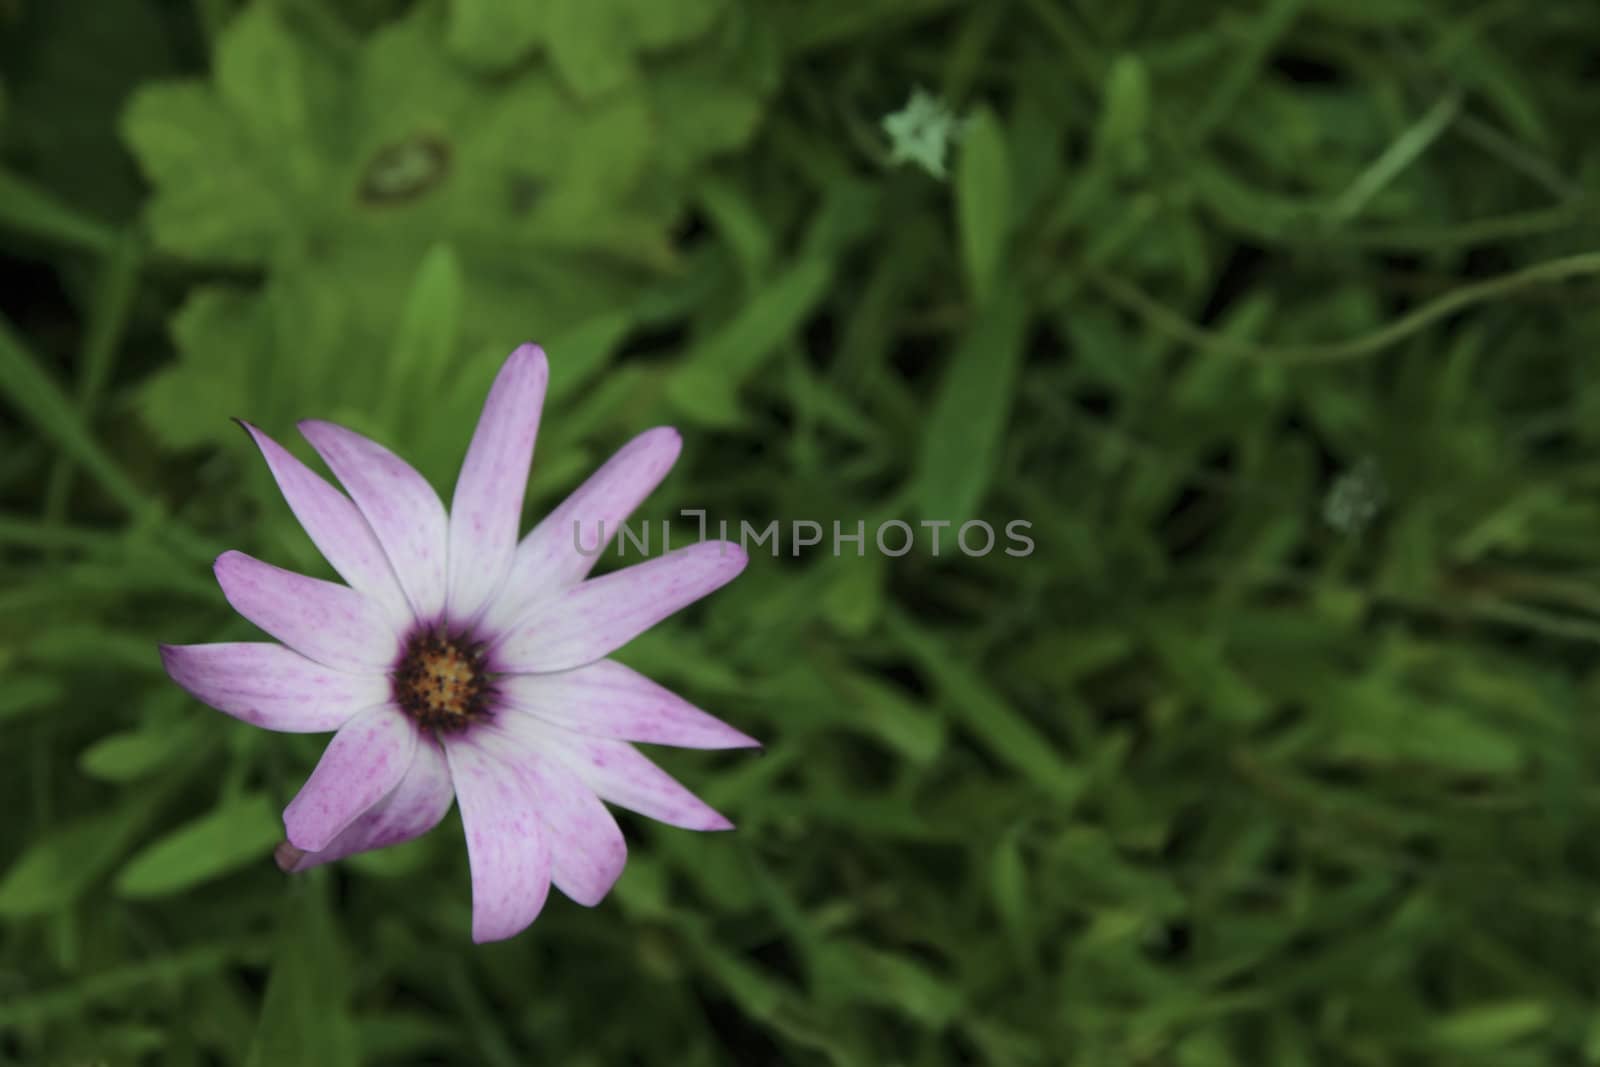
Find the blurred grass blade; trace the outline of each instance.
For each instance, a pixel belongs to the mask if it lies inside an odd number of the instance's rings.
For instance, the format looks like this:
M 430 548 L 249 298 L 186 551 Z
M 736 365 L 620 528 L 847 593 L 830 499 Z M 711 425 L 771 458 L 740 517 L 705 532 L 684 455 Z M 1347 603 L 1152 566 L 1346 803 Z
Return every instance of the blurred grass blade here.
M 956 526 L 975 516 L 991 482 L 1006 429 L 1024 349 L 1028 309 L 1020 293 L 1006 289 L 982 310 L 951 356 L 923 429 L 917 475 L 918 497 L 923 518 L 949 521 Z M 945 529 L 946 541 L 953 535 Z
M 287 898 L 282 909 L 275 952 L 254 1042 L 245 1067 L 276 1067 L 302 1064 L 320 1067 L 356 1067 L 360 1059 L 355 1045 L 357 1034 L 347 1012 L 348 974 L 340 936 L 327 911 L 319 885 L 300 885 Z
M 158 503 L 147 497 L 96 442 L 63 390 L 41 370 L 34 355 L 24 347 L 4 318 L 0 320 L 0 387 L 15 408 L 59 447 L 75 458 L 116 502 L 132 514 L 143 519 L 159 518 L 163 513 Z M 208 558 L 217 555 L 217 551 L 170 520 L 163 520 L 164 532 L 191 553 Z
M 1052 741 L 985 684 L 982 677 L 958 661 L 941 641 L 920 629 L 899 613 L 887 617 L 889 631 L 937 686 L 947 707 L 959 723 L 1002 761 L 1045 792 L 1068 804 L 1076 800 L 1087 782 L 1082 771 L 1063 760 Z
M 832 276 L 830 264 L 819 258 L 802 259 L 764 287 L 727 322 L 693 347 L 668 382 L 667 393 L 674 406 L 688 418 L 708 426 L 734 426 L 741 421 L 737 391 L 779 346 L 797 330 L 825 293 Z
M 93 252 L 107 252 L 116 242 L 116 233 L 111 227 L 76 212 L 45 189 L 5 169 L 0 168 L 0 227 L 7 227 L 28 236 Z
M 143 260 L 143 241 L 137 230 L 129 229 L 119 235 L 104 260 L 90 312 L 84 343 L 78 364 L 74 399 L 79 413 L 86 425 L 91 422 L 99 398 L 105 387 L 126 329 L 137 289 Z M 60 454 L 52 468 L 46 494 L 45 515 L 51 519 L 63 518 L 70 493 L 73 470 L 72 457 Z
M 986 304 L 998 286 L 1012 220 L 1011 173 L 1005 134 L 995 116 L 986 109 L 979 111 L 967 122 L 960 149 L 955 178 L 957 217 L 963 263 L 973 301 L 980 306 Z

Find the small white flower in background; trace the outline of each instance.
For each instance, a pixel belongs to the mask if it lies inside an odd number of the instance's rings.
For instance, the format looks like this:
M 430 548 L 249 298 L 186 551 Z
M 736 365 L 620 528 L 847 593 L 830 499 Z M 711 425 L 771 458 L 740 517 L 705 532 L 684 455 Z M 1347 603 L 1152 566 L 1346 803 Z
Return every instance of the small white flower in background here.
M 1372 523 L 1387 501 L 1387 491 L 1376 460 L 1367 456 L 1336 479 L 1324 500 L 1323 517 L 1330 527 L 1342 534 L 1359 535 Z
M 960 139 L 967 120 L 957 117 L 941 99 L 918 87 L 913 90 L 905 107 L 884 117 L 882 125 L 891 142 L 890 163 L 896 165 L 913 162 L 935 178 L 943 180 L 947 177 L 946 160 L 951 142 Z

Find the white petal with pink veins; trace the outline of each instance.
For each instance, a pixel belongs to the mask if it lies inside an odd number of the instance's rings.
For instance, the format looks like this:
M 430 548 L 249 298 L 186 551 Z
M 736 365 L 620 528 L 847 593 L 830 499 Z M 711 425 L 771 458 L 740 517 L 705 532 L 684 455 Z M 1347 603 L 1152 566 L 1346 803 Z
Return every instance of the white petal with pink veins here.
M 380 603 L 398 628 L 410 622 L 411 610 L 384 551 L 366 520 L 350 500 L 258 428 L 241 420 L 262 454 L 289 507 L 322 555 L 351 587 Z
M 667 824 L 694 830 L 707 831 L 732 829 L 732 824 L 626 742 L 580 735 L 541 722 L 532 716 L 500 716 L 495 726 L 515 738 L 521 746 L 553 755 L 567 765 L 579 778 L 604 800 Z
M 434 828 L 448 812 L 454 796 L 447 764 L 439 744 L 429 736 L 418 737 L 410 765 L 398 784 L 387 795 L 360 815 L 320 851 L 308 852 L 290 845 L 280 846 L 278 857 L 280 867 L 286 871 L 298 872 L 354 854 L 398 844 L 414 839 Z
M 600 660 L 665 618 L 725 584 L 742 571 L 748 560 L 745 551 L 733 542 L 713 541 L 692 545 L 636 565 L 580 583 L 536 605 L 510 629 L 494 652 L 494 661 L 501 670 L 511 672 L 560 672 Z
M 382 674 L 345 672 L 325 667 L 280 644 L 262 643 L 224 643 L 160 647 L 164 667 L 174 681 L 202 702 L 246 722 L 274 731 L 304 733 L 336 730 L 357 713 L 387 698 L 390 682 Z
M 550 886 L 551 858 L 549 839 L 537 813 L 537 798 L 530 784 L 511 766 L 468 740 L 447 740 L 446 751 L 466 837 L 473 895 L 472 936 L 477 943 L 506 939 L 524 930 L 541 912 Z
M 758 747 L 760 743 L 710 715 L 665 688 L 614 660 L 601 660 L 586 666 L 553 674 L 514 674 L 502 676 L 496 687 L 512 709 L 532 714 L 556 726 L 599 737 L 688 748 L 715 749 Z
M 517 770 L 533 791 L 538 817 L 550 841 L 552 881 L 567 897 L 588 908 L 596 905 L 605 897 L 622 873 L 627 857 L 627 847 L 620 828 L 600 798 L 558 758 L 528 743 L 528 736 L 490 726 L 474 736 L 475 741 Z
M 283 812 L 289 842 L 302 851 L 315 852 L 328 848 L 337 836 L 396 788 L 411 765 L 418 740 L 416 727 L 398 708 L 385 704 L 364 710 L 344 725 L 333 738 L 307 782 Z
M 473 619 L 492 594 L 502 588 L 516 548 L 522 507 L 549 371 L 544 351 L 531 344 L 519 347 L 507 360 L 493 384 L 459 474 L 449 516 L 449 557 L 448 612 L 452 619 Z
M 399 653 L 399 640 L 393 625 L 379 603 L 345 586 L 302 575 L 267 564 L 238 551 L 229 551 L 218 557 L 213 569 L 228 601 L 242 616 L 285 644 L 313 660 L 336 669 L 360 672 L 386 671 Z
M 681 450 L 681 436 L 671 427 L 660 427 L 643 432 L 627 443 L 530 532 L 517 547 L 503 590 L 490 602 L 483 620 L 491 629 L 508 626 L 540 600 L 582 581 L 596 564 L 606 544 L 614 539 L 621 525 L 669 472 Z
M 448 540 L 448 522 L 445 509 L 434 489 L 417 471 L 390 450 L 358 433 L 330 423 L 310 419 L 299 424 L 300 431 L 333 471 L 373 529 L 418 619 L 432 622 L 445 607 Z

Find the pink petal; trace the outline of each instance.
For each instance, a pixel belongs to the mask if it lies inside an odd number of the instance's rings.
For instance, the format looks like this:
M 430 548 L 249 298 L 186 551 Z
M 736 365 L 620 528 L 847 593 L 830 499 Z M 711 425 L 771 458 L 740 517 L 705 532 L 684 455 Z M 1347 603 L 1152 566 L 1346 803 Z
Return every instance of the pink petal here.
M 547 897 L 551 872 L 550 842 L 537 814 L 538 801 L 529 782 L 512 767 L 467 741 L 452 741 L 445 746 L 467 841 L 473 900 L 472 937 L 478 943 L 508 938 L 524 930 L 539 914 Z
M 388 698 L 390 682 L 380 673 L 357 674 L 328 669 L 293 651 L 275 643 L 222 643 L 180 646 L 160 645 L 163 664 L 174 681 L 197 699 L 247 723 L 280 732 L 304 733 L 336 730 L 358 712 Z
M 449 810 L 453 795 L 448 767 L 439 744 L 430 737 L 422 736 L 418 740 L 409 768 L 391 792 L 359 816 L 321 851 L 307 852 L 288 844 L 279 846 L 279 866 L 286 871 L 298 872 L 354 854 L 400 844 L 420 836 L 435 827 Z
M 567 897 L 584 906 L 593 907 L 605 897 L 622 873 L 628 853 L 620 827 L 597 795 L 561 761 L 520 740 L 515 733 L 490 726 L 475 738 L 523 776 L 534 793 L 537 815 L 550 839 L 553 882 Z
M 671 427 L 660 427 L 644 432 L 627 443 L 529 533 L 516 550 L 502 593 L 491 602 L 483 619 L 489 628 L 502 629 L 514 622 L 538 600 L 581 581 L 597 563 L 605 544 L 597 544 L 603 526 L 606 543 L 613 539 L 621 525 L 668 473 L 681 450 L 681 437 Z M 575 548 L 575 524 L 584 551 Z
M 508 631 L 494 655 L 499 668 L 511 672 L 547 672 L 567 670 L 603 658 L 663 619 L 727 583 L 743 570 L 748 558 L 742 547 L 731 542 L 716 541 L 699 543 L 577 585 L 538 603 Z
M 376 535 L 418 619 L 433 622 L 442 612 L 445 604 L 448 525 L 445 509 L 433 487 L 412 467 L 388 449 L 355 432 L 325 421 L 307 420 L 298 427 L 348 491 Z
M 489 393 L 459 475 L 449 517 L 449 553 L 448 614 L 455 619 L 471 619 L 503 583 L 516 548 L 524 495 L 549 373 L 546 356 L 539 347 L 527 343 L 514 351 L 504 364 Z
M 707 831 L 732 829 L 732 824 L 626 742 L 585 736 L 544 724 L 532 716 L 501 716 L 496 721 L 496 726 L 526 748 L 550 754 L 563 762 L 591 789 L 604 800 L 667 824 L 694 830 Z
M 552 674 L 519 674 L 502 676 L 496 686 L 511 706 L 530 713 L 554 725 L 593 736 L 687 748 L 712 749 L 758 747 L 760 743 L 697 708 L 670 691 L 614 660 L 601 660 L 578 669 Z
M 289 843 L 307 853 L 325 850 L 352 823 L 394 790 L 411 765 L 419 734 L 414 725 L 397 707 L 387 703 L 361 711 L 337 732 L 305 785 L 285 809 L 284 820 Z
M 564 894 L 582 906 L 595 907 L 618 881 L 627 861 L 627 847 L 620 827 L 599 797 L 559 760 L 538 756 L 525 765 L 540 802 L 540 816 L 551 838 L 552 862 L 552 881 Z
M 258 428 L 241 420 L 263 455 L 290 509 L 324 557 L 351 587 L 379 602 L 397 626 L 402 627 L 410 622 L 411 611 L 386 556 L 366 520 L 350 500 Z
M 386 671 L 398 655 L 399 641 L 390 621 L 379 603 L 345 586 L 308 577 L 266 564 L 236 550 L 219 555 L 213 569 L 228 601 L 241 615 L 280 641 L 313 660 L 333 668 L 357 672 Z

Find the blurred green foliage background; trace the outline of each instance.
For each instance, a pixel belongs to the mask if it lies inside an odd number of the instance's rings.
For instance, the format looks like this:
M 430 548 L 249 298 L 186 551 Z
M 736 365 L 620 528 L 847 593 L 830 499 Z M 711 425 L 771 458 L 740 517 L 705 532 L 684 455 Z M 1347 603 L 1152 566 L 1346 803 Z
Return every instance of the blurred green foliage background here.
M 1600 1064 L 1600 847 L 1596 843 L 1600 606 L 1600 227 L 1600 5 L 1489 0 L 541 0 L 3 0 L 0 35 L 0 1063 L 33 1065 L 1018 1064 L 1166 1067 Z M 270 863 L 281 807 L 315 761 L 321 739 L 263 734 L 196 704 L 163 677 L 154 644 L 248 638 L 207 571 L 224 547 L 325 574 L 232 414 L 289 441 L 295 418 L 327 417 L 379 436 L 447 490 L 497 362 L 524 338 L 545 344 L 554 369 L 528 510 L 531 521 L 632 432 L 666 421 L 685 430 L 685 457 L 645 510 L 655 520 L 695 506 L 728 521 L 1030 520 L 1034 554 L 975 558 L 923 536 L 909 555 L 758 552 L 738 583 L 630 647 L 624 658 L 769 743 L 764 755 L 664 753 L 663 762 L 741 826 L 709 838 L 628 820 L 634 858 L 613 897 L 591 912 L 559 899 L 516 941 L 472 947 L 466 862 L 456 817 L 420 842 L 289 880 Z

